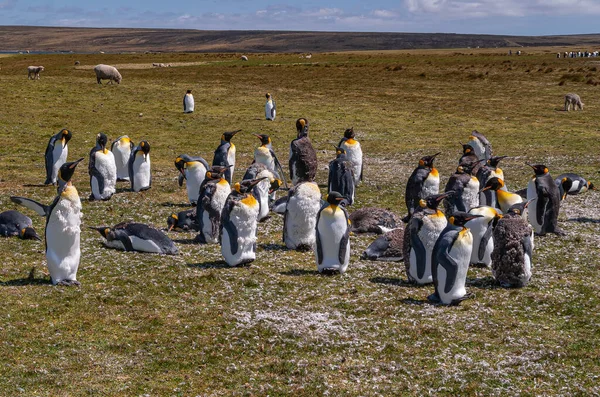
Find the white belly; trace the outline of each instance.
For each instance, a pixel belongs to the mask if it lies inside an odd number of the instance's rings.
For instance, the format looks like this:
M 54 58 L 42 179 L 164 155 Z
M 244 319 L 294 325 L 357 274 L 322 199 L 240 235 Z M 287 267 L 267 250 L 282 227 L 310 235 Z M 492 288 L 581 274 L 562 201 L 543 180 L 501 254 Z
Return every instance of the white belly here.
M 231 266 L 235 266 L 246 261 L 255 259 L 255 255 L 254 246 L 256 242 L 256 234 L 258 210 L 258 205 L 250 206 L 241 203 L 235 206 L 230 215 L 230 219 L 234 224 L 238 233 L 238 249 L 235 254 L 230 251 L 230 237 L 226 229 L 223 227 L 223 233 L 221 237 L 221 252 L 226 262 Z
M 271 113 L 273 108 L 273 105 L 271 101 L 267 101 L 265 107 L 265 116 L 267 120 L 274 120 L 275 116 L 275 112 Z
M 352 162 L 353 166 L 354 177 L 355 185 L 359 185 L 362 166 L 363 159 L 362 158 L 362 150 L 359 142 L 355 141 L 356 143 L 352 145 L 344 144 L 342 146 L 346 151 L 346 155 L 348 160 Z
M 428 177 L 425 180 L 423 184 L 422 191 L 422 197 L 424 198 L 430 195 L 438 194 L 439 192 L 439 175 L 435 176 L 430 173 Z
M 132 246 L 134 250 L 142 252 L 157 253 L 163 253 L 159 246 L 155 242 L 151 240 L 145 240 L 140 238 L 136 236 L 130 236 L 129 238 L 131 242 Z
M 151 169 L 150 155 L 147 155 L 146 161 L 144 161 L 144 156 L 138 155 L 135 159 L 133 165 L 133 172 L 134 178 L 133 191 L 138 192 L 141 190 L 150 186 L 150 175 Z
M 294 196 L 289 199 L 286 209 L 287 213 L 284 226 L 285 230 L 285 243 L 287 248 L 291 249 L 295 249 L 302 245 L 313 247 L 315 243 L 315 230 L 317 214 L 321 206 L 321 194 L 317 185 L 311 182 L 306 182 L 299 186 Z
M 466 295 L 465 283 L 472 251 L 472 245 L 473 241 L 471 233 L 467 231 L 462 238 L 456 240 L 451 250 L 449 255 L 455 260 L 458 265 L 458 270 L 453 288 L 447 293 L 445 293 L 446 271 L 442 266 L 437 265 L 438 285 L 438 292 L 442 303 L 449 304 L 453 301 L 461 298 Z
M 339 256 L 341 240 L 349 226 L 342 210 L 338 209 L 333 216 L 326 214 L 324 210 L 321 214 L 317 228 L 319 234 L 323 256 L 321 264 L 317 262 L 318 270 L 322 271 L 325 269 L 334 269 L 343 274 L 346 270 L 349 262 L 350 248 L 350 241 L 348 240 L 347 245 L 346 254 L 341 263 Z
M 236 149 L 235 147 L 232 143 L 228 153 L 227 159 L 229 164 L 231 165 L 230 169 L 231 175 L 231 181 L 233 181 L 234 170 L 235 166 L 236 158 Z
M 439 236 L 448 223 L 444 215 L 439 212 L 440 216 L 428 216 L 423 218 L 423 225 L 419 231 L 418 235 L 419 239 L 423 242 L 426 253 L 425 264 L 425 271 L 422 277 L 418 278 L 417 267 L 417 259 L 415 251 L 411 247 L 409 262 L 409 272 L 411 277 L 415 280 L 418 285 L 433 283 L 431 260 L 433 248 Z
M 466 223 L 466 226 L 469 228 L 472 235 L 473 241 L 470 263 L 474 264 L 483 263 L 489 268 L 491 265 L 491 255 L 494 246 L 493 241 L 493 237 L 489 239 L 486 246 L 483 257 L 480 261 L 479 256 L 479 247 L 482 241 L 481 241 L 484 235 L 487 230 L 490 219 L 482 218 L 477 218 Z M 481 214 L 476 211 L 469 213 L 476 214 Z
M 257 220 L 261 220 L 269 215 L 269 206 L 268 204 L 269 200 L 269 196 L 268 192 L 270 187 L 270 183 L 268 179 L 267 179 L 260 182 L 256 187 L 258 191 L 257 199 L 259 200 L 260 206 L 259 214 Z
M 479 206 L 479 182 L 476 177 L 472 177 L 468 184 L 464 188 L 463 195 L 463 199 L 465 206 L 465 211 L 468 212 L 472 208 Z
M 58 172 L 61 166 L 67 161 L 68 151 L 68 145 L 63 148 L 61 140 L 57 140 L 54 147 L 53 152 L 53 158 L 54 162 L 52 168 L 52 172 L 51 177 L 52 183 L 56 183 L 58 175 Z
M 198 162 L 191 167 L 186 168 L 185 172 L 186 176 L 186 186 L 188 198 L 191 203 L 195 203 L 198 201 L 200 186 L 204 180 L 206 175 L 206 169 L 203 164 Z
M 185 94 L 184 105 L 184 111 L 187 113 L 192 112 L 194 111 L 194 107 L 195 105 L 193 96 Z
M 128 165 L 129 160 L 131 153 L 130 143 L 127 141 L 122 144 L 120 142 L 115 145 L 112 152 L 114 156 L 117 176 L 118 179 L 129 180 Z
M 117 173 L 115 159 L 113 153 L 107 150 L 107 153 L 97 152 L 95 154 L 95 168 L 104 178 L 104 192 L 99 192 L 98 182 L 95 176 L 91 176 L 91 185 L 92 193 L 95 199 L 109 199 L 116 191 L 116 185 Z

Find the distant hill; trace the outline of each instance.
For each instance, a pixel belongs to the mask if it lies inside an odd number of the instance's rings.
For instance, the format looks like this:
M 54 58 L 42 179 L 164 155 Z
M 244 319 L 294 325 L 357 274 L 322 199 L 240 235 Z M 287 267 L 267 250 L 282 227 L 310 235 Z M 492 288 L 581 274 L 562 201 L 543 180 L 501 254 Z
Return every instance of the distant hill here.
M 71 51 L 80 53 L 101 51 L 110 52 L 150 51 L 171 52 L 317 52 L 379 50 L 452 48 L 479 47 L 483 48 L 533 46 L 580 46 L 584 49 L 600 48 L 600 34 L 557 36 L 512 36 L 433 33 L 369 33 L 347 32 L 303 32 L 281 31 L 212 31 L 165 29 L 84 28 L 34 27 L 20 26 L 0 26 L 0 51 L 67 52 Z

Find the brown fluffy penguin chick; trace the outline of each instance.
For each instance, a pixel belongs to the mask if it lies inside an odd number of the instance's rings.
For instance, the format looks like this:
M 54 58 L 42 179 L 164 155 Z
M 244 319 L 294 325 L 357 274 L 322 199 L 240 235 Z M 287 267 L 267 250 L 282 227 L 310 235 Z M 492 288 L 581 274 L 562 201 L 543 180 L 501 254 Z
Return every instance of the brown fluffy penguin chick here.
M 382 234 L 388 230 L 398 228 L 401 224 L 401 219 L 395 214 L 389 210 L 375 207 L 368 207 L 366 208 L 362 208 L 350 214 L 349 218 L 352 223 L 352 227 L 351 231 L 355 233 L 371 233 Z
M 383 235 L 379 237 L 372 243 L 371 243 L 363 253 L 360 259 L 364 259 L 380 261 L 403 261 L 404 228 L 399 224 L 399 228 L 387 232 Z

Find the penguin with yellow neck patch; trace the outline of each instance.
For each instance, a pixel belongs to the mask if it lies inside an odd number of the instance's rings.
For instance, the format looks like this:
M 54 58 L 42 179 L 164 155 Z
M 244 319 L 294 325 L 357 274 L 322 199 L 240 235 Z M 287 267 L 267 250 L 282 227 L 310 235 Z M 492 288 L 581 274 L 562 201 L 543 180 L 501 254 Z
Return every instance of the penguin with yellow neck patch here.
M 66 162 L 68 154 L 68 143 L 72 137 L 72 133 L 67 129 L 62 129 L 60 132 L 52 136 L 49 141 L 45 153 L 45 159 L 46 177 L 45 184 L 51 184 L 53 185 L 57 183 L 58 172 L 61 166 Z
M 473 236 L 473 248 L 471 258 L 471 264 L 478 266 L 484 266 L 489 268 L 491 265 L 491 255 L 494 249 L 494 240 L 492 237 L 494 229 L 498 222 L 503 216 L 498 209 L 487 206 L 481 206 L 470 209 L 469 213 L 473 215 L 481 215 L 481 217 L 469 221 L 466 225 L 470 230 Z
M 127 135 L 123 135 L 114 140 L 111 145 L 111 152 L 113 153 L 115 160 L 117 172 L 117 181 L 129 181 L 128 163 L 135 145 Z
M 527 200 L 531 202 L 529 209 L 529 221 L 535 232 L 540 235 L 544 235 L 547 233 L 554 233 L 560 235 L 565 235 L 564 231 L 558 227 L 558 217 L 560 206 L 560 195 L 559 190 L 549 172 L 548 168 L 542 164 L 530 165 L 532 164 L 526 164 L 533 169 L 535 174 L 528 184 L 527 191 Z
M 97 135 L 96 146 L 90 152 L 88 170 L 90 177 L 90 181 L 91 191 L 90 200 L 109 200 L 116 191 L 117 173 L 115 158 L 112 152 L 107 149 L 108 137 L 102 132 Z
M 257 222 L 260 206 L 258 202 L 251 192 L 253 188 L 265 178 L 247 180 L 235 184 L 233 189 L 227 198 L 221 216 L 220 236 L 221 252 L 225 260 L 229 266 L 236 266 L 249 263 L 254 261 L 256 256 L 256 234 Z
M 0 236 L 7 237 L 14 236 L 18 236 L 22 239 L 35 239 L 41 242 L 41 239 L 32 226 L 32 219 L 15 210 L 8 210 L 0 213 Z
M 221 225 L 221 213 L 228 197 L 231 192 L 231 186 L 224 177 L 224 173 L 228 167 L 217 166 L 213 166 L 206 173 L 204 181 L 200 187 L 196 215 L 196 222 L 198 225 L 199 233 L 194 240 L 201 244 L 217 243 L 219 239 L 219 233 Z
M 508 156 L 492 156 L 479 170 L 476 175 L 481 187 L 486 186 L 486 184 L 491 178 L 496 177 L 504 181 L 504 173 L 498 166 L 499 162 Z M 479 198 L 480 205 L 484 206 L 497 207 L 497 196 L 495 190 L 490 189 L 480 193 Z M 500 189 L 507 191 L 506 185 Z
M 592 182 L 588 181 L 583 177 L 577 174 L 571 173 L 564 173 L 555 178 L 555 183 L 559 188 L 561 195 L 561 199 L 565 199 L 567 195 L 577 195 L 581 193 L 587 192 L 589 190 L 597 190 Z
M 363 180 L 363 155 L 361 146 L 359 141 L 355 139 L 357 138 L 353 128 L 345 129 L 344 136 L 340 141 L 337 146 L 345 150 L 347 159 L 353 164 L 354 177 L 355 187 Z
M 336 147 L 336 158 L 329 163 L 328 186 L 328 192 L 335 191 L 343 195 L 348 205 L 352 205 L 354 201 L 354 196 L 355 190 L 353 164 L 347 158 L 345 150 L 340 147 Z
M 467 144 L 472 147 L 477 157 L 481 160 L 487 160 L 491 159 L 492 155 L 492 146 L 488 139 L 481 133 L 475 130 L 473 130 Z
M 326 205 L 322 207 L 317 216 L 317 222 L 315 231 L 316 235 L 316 258 L 318 271 L 321 273 L 326 272 L 338 272 L 342 275 L 346 270 L 349 264 L 350 252 L 350 223 L 347 211 L 342 204 L 345 199 L 339 192 L 332 191 L 327 196 Z
M 503 180 L 497 177 L 493 177 L 488 180 L 486 184 L 480 191 L 480 194 L 490 190 L 494 191 L 496 195 L 496 207 L 500 208 L 503 213 L 507 212 L 510 207 L 516 204 L 520 203 L 524 201 L 522 197 L 518 193 L 509 192 L 503 189 L 505 185 Z
M 189 203 L 194 206 L 197 204 L 200 186 L 204 180 L 206 173 L 209 169 L 208 163 L 201 157 L 192 157 L 186 154 L 180 154 L 175 161 L 175 166 L 180 174 L 178 180 L 179 186 L 182 186 L 184 179 L 186 182 L 186 187 Z
M 281 164 L 278 159 L 272 147 L 272 142 L 270 136 L 266 134 L 253 134 L 261 141 L 261 145 L 255 149 L 254 154 L 254 163 L 264 164 L 268 170 L 275 174 L 275 178 L 282 179 L 286 189 L 288 188 L 284 173 Z
M 417 167 L 410 176 L 406 186 L 405 198 L 408 214 L 402 221 L 407 222 L 419 205 L 420 200 L 434 194 L 438 194 L 439 190 L 439 174 L 433 164 L 436 157 L 441 153 L 437 153 L 431 156 L 425 156 L 420 159 Z
M 231 185 L 236 161 L 236 146 L 230 141 L 234 136 L 242 130 L 236 130 L 234 131 L 226 132 L 222 134 L 220 143 L 216 150 L 215 149 L 212 165 L 217 166 L 230 167 L 225 172 L 225 178 Z
M 266 120 L 270 120 L 271 121 L 275 120 L 276 114 L 276 104 L 271 94 L 267 92 L 266 97 L 265 110 L 265 114 Z

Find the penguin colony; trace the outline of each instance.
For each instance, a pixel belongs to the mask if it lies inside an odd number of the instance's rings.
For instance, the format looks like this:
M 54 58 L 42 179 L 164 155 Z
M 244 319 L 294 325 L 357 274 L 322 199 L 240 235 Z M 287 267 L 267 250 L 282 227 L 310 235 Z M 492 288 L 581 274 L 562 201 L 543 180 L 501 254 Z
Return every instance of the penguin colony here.
M 170 215 L 167 220 L 168 232 L 175 230 L 198 231 L 194 242 L 200 244 L 220 244 L 223 258 L 230 267 L 248 264 L 256 259 L 258 222 L 268 221 L 270 210 L 283 215 L 282 241 L 288 249 L 314 252 L 318 272 L 344 274 L 350 265 L 351 233 L 371 232 L 384 235 L 372 243 L 362 255 L 363 259 L 403 261 L 408 282 L 421 285 L 434 284 L 428 300 L 437 304 L 456 305 L 471 296 L 465 288 L 468 269 L 470 265 L 487 267 L 502 287 L 524 287 L 531 280 L 533 268 L 534 235 L 564 234 L 557 222 L 561 202 L 568 196 L 595 189 L 593 184 L 577 174 L 569 173 L 553 178 L 544 164 L 526 164 L 534 171 L 524 196 L 507 190 L 499 162 L 507 156 L 494 156 L 491 144 L 483 134 L 473 131 L 463 147 L 456 172 L 449 177 L 443 193 L 439 194 L 440 174 L 433 164 L 439 153 L 423 156 L 406 183 L 405 201 L 407 212 L 404 228 L 398 216 L 389 210 L 369 207 L 348 214 L 348 209 L 355 201 L 356 188 L 363 180 L 363 153 L 353 128 L 347 129 L 335 149 L 336 155 L 329 164 L 328 193 L 323 199 L 316 181 L 317 156 L 309 136 L 309 122 L 305 117 L 296 121 L 297 137 L 290 143 L 289 174 L 292 185 L 280 200 L 275 200 L 276 191 L 287 183 L 283 168 L 273 150 L 271 136 L 254 133 L 261 143 L 254 151 L 254 161 L 239 182 L 235 182 L 236 148 L 232 140 L 241 130 L 224 132 L 214 153 L 211 167 L 203 157 L 180 154 L 174 161 L 180 187 L 185 181 L 189 203 L 195 208 Z M 74 133 L 65 128 L 50 138 L 45 152 L 46 184 L 58 185 L 56 198 L 49 206 L 23 197 L 11 197 L 12 201 L 46 217 L 45 242 L 48 267 L 52 284 L 76 285 L 80 254 L 81 200 L 71 180 L 77 166 L 83 159 L 67 163 L 68 145 Z M 109 200 L 115 194 L 117 181 L 128 181 L 133 193 L 151 189 L 150 143 L 144 140 L 136 146 L 127 135 L 116 138 L 108 150 L 108 137 L 100 132 L 89 155 L 90 200 Z M 103 237 L 105 246 L 121 250 L 174 255 L 178 254 L 177 246 L 164 232 L 145 224 L 128 221 L 112 226 L 91 227 Z M 0 214 L 0 235 L 42 240 L 33 229 L 31 218 L 11 209 Z M 267 120 L 275 120 L 275 101 L 268 93 L 265 114 Z M 189 90 L 184 99 L 184 113 L 193 112 L 193 98 Z M 445 213 L 438 209 L 443 202 Z

